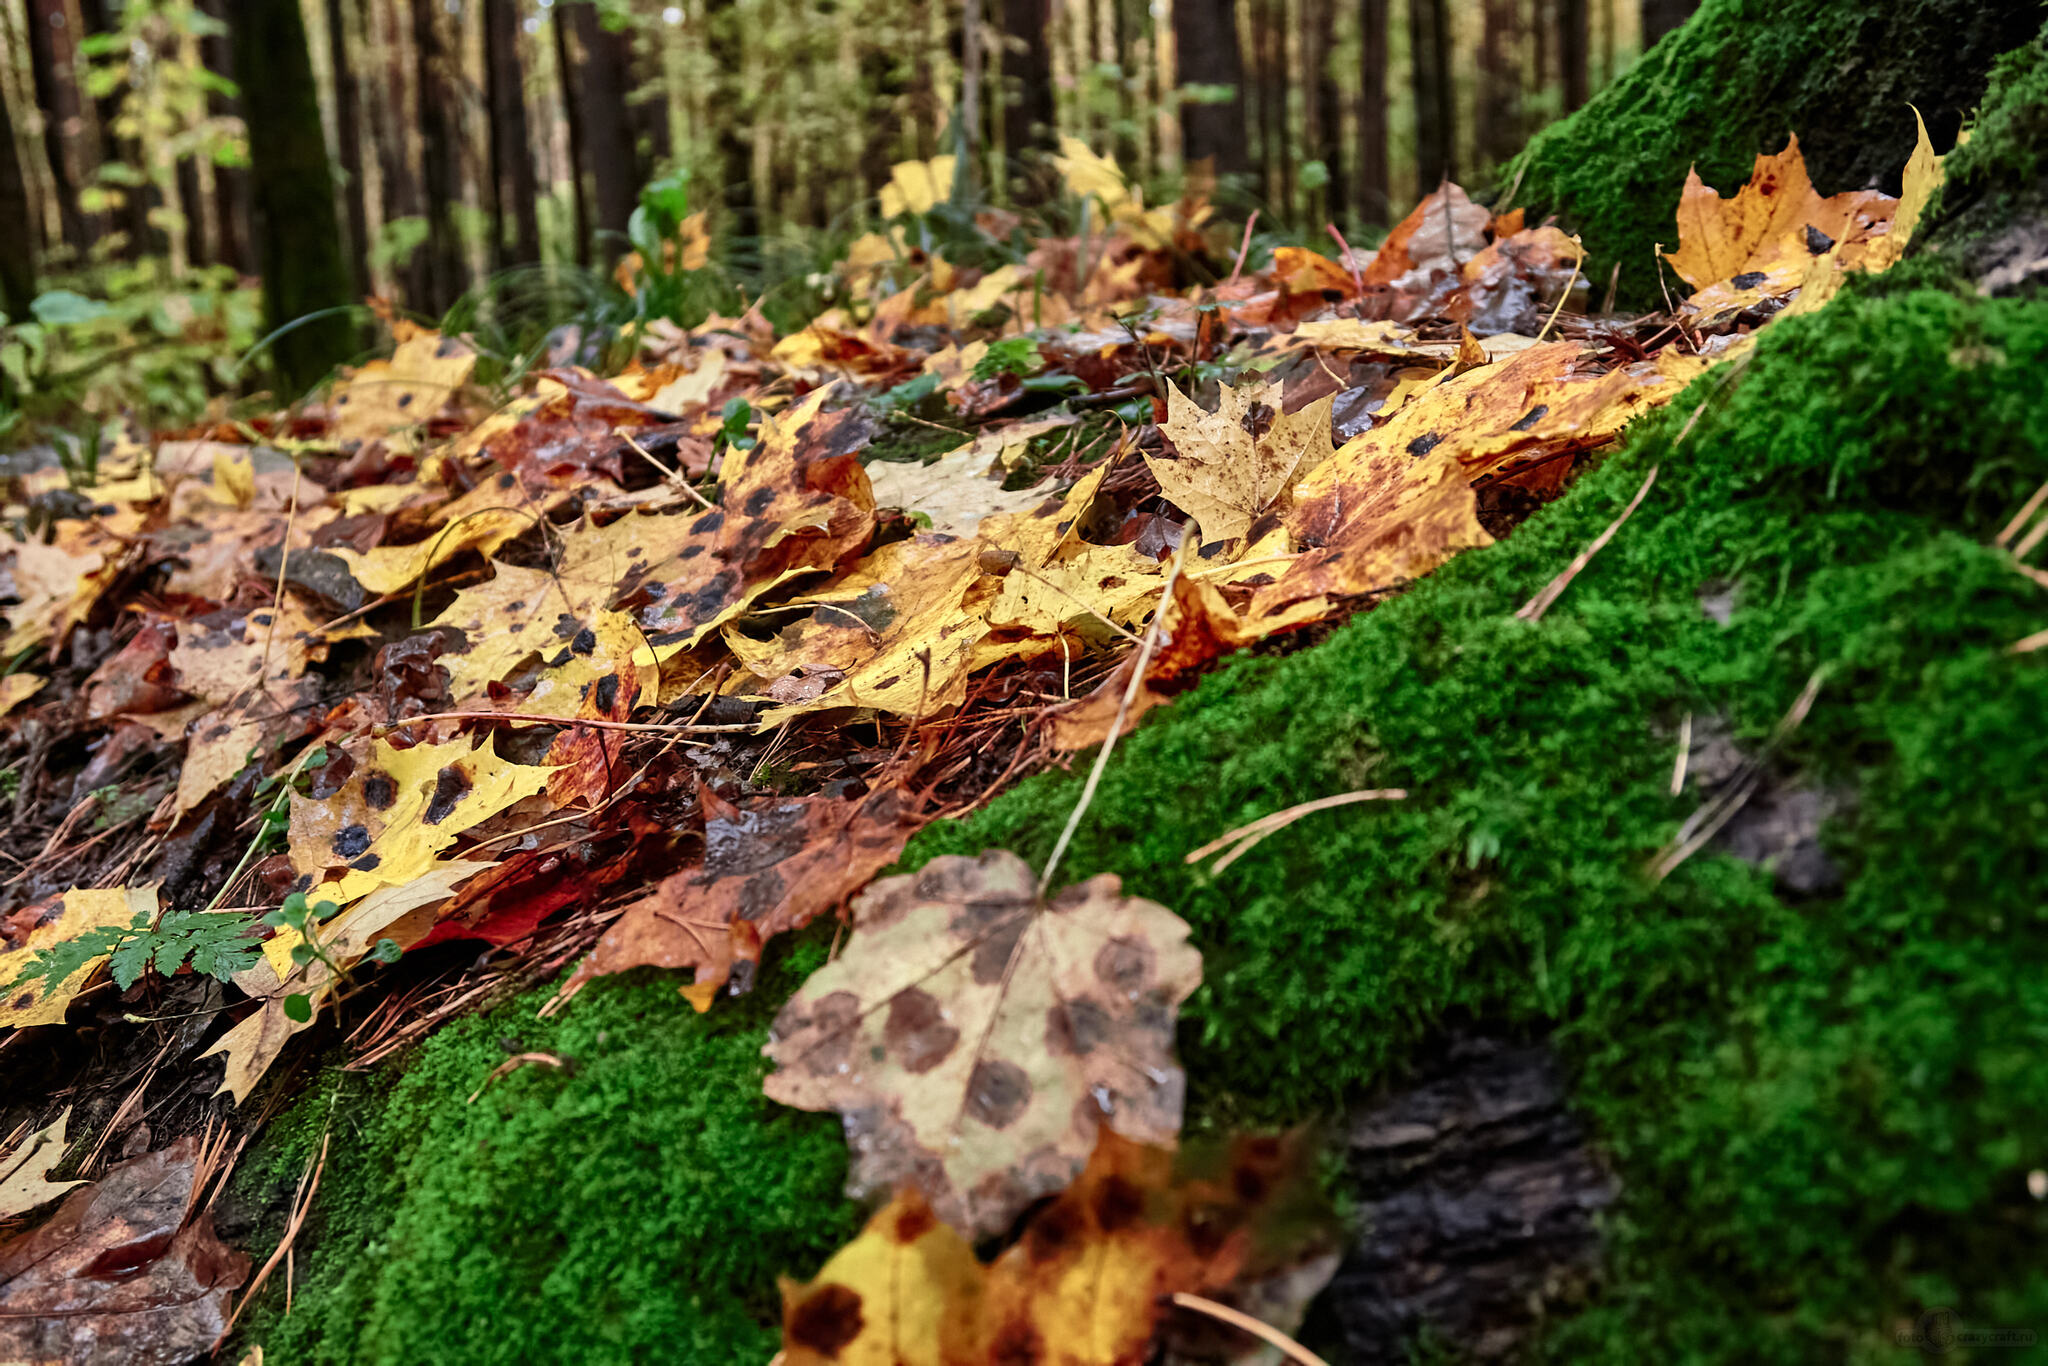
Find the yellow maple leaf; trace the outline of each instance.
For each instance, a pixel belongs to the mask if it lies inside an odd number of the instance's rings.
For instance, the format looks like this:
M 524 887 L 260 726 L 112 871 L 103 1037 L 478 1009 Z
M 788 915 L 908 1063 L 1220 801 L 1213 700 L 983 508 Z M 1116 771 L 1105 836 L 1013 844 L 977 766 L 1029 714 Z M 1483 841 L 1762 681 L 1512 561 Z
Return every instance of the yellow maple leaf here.
M 462 341 L 430 331 L 422 331 L 400 340 L 390 360 L 373 360 L 337 385 L 331 401 L 334 413 L 333 436 L 343 442 L 384 436 L 395 431 L 423 424 L 437 414 L 456 390 L 468 381 L 477 360 L 476 353 Z
M 879 194 L 881 213 L 884 218 L 893 218 L 906 213 L 921 215 L 928 213 L 939 203 L 950 199 L 955 175 L 955 157 L 949 154 L 934 157 L 927 161 L 909 161 L 896 164 L 892 169 L 890 182 L 881 189 Z
M 1166 498 L 1197 521 L 1205 545 L 1243 540 L 1260 514 L 1285 503 L 1294 485 L 1331 455 L 1330 426 L 1334 395 L 1320 399 L 1289 415 L 1282 410 L 1282 384 L 1222 386 L 1216 413 L 1203 410 L 1169 381 L 1167 399 L 1168 415 L 1160 430 L 1174 443 L 1174 457 L 1144 455 Z
M 103 927 L 127 927 L 137 915 L 153 916 L 157 909 L 156 888 L 149 888 L 73 889 L 63 894 L 47 919 L 33 928 L 17 948 L 0 954 L 0 988 L 14 983 L 40 950 Z M 68 1006 L 107 958 L 103 956 L 83 965 L 46 993 L 44 983 L 27 984 L 0 1001 L 0 1029 L 63 1023 Z

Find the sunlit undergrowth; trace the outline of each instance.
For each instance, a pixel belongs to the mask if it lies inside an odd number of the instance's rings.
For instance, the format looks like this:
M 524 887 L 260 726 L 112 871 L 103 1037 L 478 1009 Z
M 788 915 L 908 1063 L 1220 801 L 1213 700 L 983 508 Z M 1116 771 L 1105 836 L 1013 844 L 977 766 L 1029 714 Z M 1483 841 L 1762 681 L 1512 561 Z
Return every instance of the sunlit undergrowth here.
M 2006 652 L 2048 622 L 2048 599 L 1986 542 L 2048 470 L 2047 309 L 1883 283 L 1859 286 L 1820 315 L 1774 324 L 1745 370 L 1711 376 L 1506 544 L 1469 555 L 1305 653 L 1238 660 L 1142 728 L 1116 756 L 1061 878 L 1110 871 L 1189 918 L 1209 966 L 1182 1028 L 1196 1117 L 1209 1125 L 1321 1115 L 1399 1075 L 1423 1042 L 1463 1023 L 1558 1036 L 1584 1109 L 1624 1180 L 1604 1297 L 1546 1339 L 1559 1359 L 1804 1359 L 1891 1351 L 1891 1333 L 1923 1306 L 1953 1304 L 1973 1323 L 2041 1322 L 2048 1284 L 2024 1250 L 2044 1234 L 2024 1173 L 2048 1160 L 2048 1081 L 2030 1061 L 2048 1033 L 2043 867 L 2021 832 L 2048 824 L 2048 655 Z M 533 1022 L 534 997 L 430 1038 L 386 1096 L 360 1091 L 334 1107 L 338 1148 L 294 1315 L 255 1329 L 278 1361 L 766 1359 L 775 1272 L 809 1275 L 855 1217 L 836 1193 L 844 1160 L 831 1121 L 777 1109 L 758 1096 L 765 1021 L 819 951 L 814 940 L 747 1001 L 696 1020 L 662 979 L 598 985 L 555 1023 Z M 1823 685 L 1773 772 L 1834 793 L 1840 809 L 1823 834 L 1842 887 L 1799 900 L 1774 890 L 1771 875 L 1709 848 L 1654 886 L 1643 869 L 1700 799 L 1668 794 L 1681 720 L 1724 725 L 1753 752 L 1817 669 Z M 1042 860 L 1079 792 L 1079 776 L 1047 775 L 914 843 L 910 860 L 1001 845 Z M 1405 786 L 1410 799 L 1310 816 L 1215 878 L 1186 866 L 1183 854 L 1228 827 L 1299 801 L 1363 786 Z M 1639 512 L 1539 625 L 1512 614 L 1618 511 L 1654 464 L 1659 478 Z M 575 1072 L 528 1065 L 465 1106 L 463 1099 L 514 1046 L 575 1059 Z M 330 1104 L 315 1094 L 290 1121 L 303 1155 Z M 1717 625 L 1700 597 L 1733 589 L 1733 615 Z M 1676 434 L 1702 399 L 1709 405 L 1681 447 Z

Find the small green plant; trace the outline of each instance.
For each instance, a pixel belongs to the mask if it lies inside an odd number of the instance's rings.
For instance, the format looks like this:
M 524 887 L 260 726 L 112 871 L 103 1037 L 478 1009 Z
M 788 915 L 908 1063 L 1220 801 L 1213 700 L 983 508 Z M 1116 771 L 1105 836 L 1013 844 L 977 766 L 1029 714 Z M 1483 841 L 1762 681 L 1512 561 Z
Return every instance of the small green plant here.
M 262 923 L 273 928 L 295 930 L 301 937 L 301 942 L 292 947 L 290 956 L 295 966 L 303 969 L 316 961 L 326 966 L 337 982 L 346 978 L 349 969 L 337 959 L 332 942 L 322 942 L 318 928 L 339 914 L 341 907 L 330 899 L 309 903 L 304 892 L 292 892 L 279 907 L 262 918 Z M 284 1012 L 289 1019 L 305 1024 L 312 1018 L 312 1003 L 308 993 L 292 993 L 284 999 Z M 396 962 L 403 952 L 392 939 L 382 938 L 369 950 L 367 957 L 380 964 Z
M 234 913 L 172 910 L 155 917 L 139 912 L 128 926 L 103 926 L 37 951 L 36 956 L 0 994 L 14 993 L 42 980 L 42 997 L 47 998 L 67 979 L 96 960 L 106 956 L 114 983 L 125 991 L 149 968 L 168 978 L 188 963 L 192 970 L 224 982 L 255 964 L 261 953 L 260 942 L 252 937 L 253 923 Z
M 992 380 L 1006 374 L 1024 378 L 1034 375 L 1044 367 L 1044 360 L 1034 339 L 1030 336 L 1015 336 L 990 343 L 986 352 L 974 367 L 971 377 L 974 381 Z
M 311 772 L 326 766 L 328 757 L 324 746 L 317 746 L 293 769 L 271 774 L 258 781 L 254 795 L 256 800 L 263 804 L 256 840 L 259 852 L 269 852 L 283 847 L 288 837 L 290 818 L 290 798 L 293 790 L 304 791 Z M 258 756 L 251 750 L 249 762 L 256 762 Z

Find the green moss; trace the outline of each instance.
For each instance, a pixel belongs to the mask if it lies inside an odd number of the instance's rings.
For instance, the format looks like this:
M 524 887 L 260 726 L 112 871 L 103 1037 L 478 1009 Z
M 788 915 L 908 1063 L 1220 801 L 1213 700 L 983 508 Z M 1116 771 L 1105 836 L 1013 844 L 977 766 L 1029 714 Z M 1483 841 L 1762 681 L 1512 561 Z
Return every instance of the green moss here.
M 1061 879 L 1108 870 L 1189 918 L 1208 965 L 1182 1036 L 1198 1111 L 1289 1119 L 1329 1108 L 1397 1075 L 1418 1044 L 1457 1020 L 1559 1032 L 1587 1110 L 1626 1180 L 1613 1294 L 1557 1337 L 1560 1355 L 1810 1358 L 1844 1339 L 1889 1351 L 1890 1312 L 1948 1302 L 1982 1323 L 2000 1306 L 2048 1302 L 2048 1282 L 2017 1249 L 2045 1230 L 2020 1176 L 2048 1159 L 2048 1080 L 2024 1063 L 2048 1032 L 2048 882 L 2024 831 L 2048 822 L 2048 658 L 2005 654 L 2007 644 L 2048 624 L 2048 602 L 1983 542 L 2048 472 L 2047 310 L 1898 288 L 1856 290 L 1822 315 L 1774 324 L 1745 374 L 1729 375 L 1682 450 L 1671 440 L 1702 392 L 1689 394 L 1543 517 L 1295 657 L 1238 660 L 1129 740 L 1106 775 Z M 1783 763 L 1849 801 L 1828 834 L 1845 889 L 1809 903 L 1780 897 L 1767 874 L 1709 851 L 1653 886 L 1642 869 L 1698 801 L 1667 794 L 1680 717 L 1723 718 L 1755 748 L 1818 668 L 1828 679 Z M 1000 845 L 1042 859 L 1077 795 L 1078 774 L 1030 781 L 977 816 L 921 835 L 909 860 Z M 1274 836 L 1218 878 L 1186 866 L 1183 854 L 1225 829 L 1290 804 L 1360 786 L 1404 786 L 1409 800 L 1320 814 Z M 1661 474 L 1643 507 L 1539 626 L 1511 614 L 1623 505 L 1653 463 Z M 1702 588 L 1735 584 L 1737 608 L 1724 628 L 1700 610 Z
M 279 1363 L 762 1362 L 776 1349 L 777 1273 L 813 1267 L 858 1226 L 858 1212 L 839 1194 L 846 1159 L 835 1121 L 774 1106 L 759 1093 L 766 1020 L 823 952 L 811 944 L 743 1007 L 696 1018 L 669 980 L 649 973 L 595 983 L 557 1020 L 533 1018 L 544 991 L 445 1029 L 419 1049 L 396 1080 L 334 1072 L 275 1124 L 242 1180 L 255 1189 L 293 1181 L 331 1123 L 334 1139 L 291 1316 L 270 1295 L 247 1335 Z M 573 1066 L 528 1065 L 491 1084 L 473 1106 L 465 1101 L 510 1051 L 550 1051 Z
M 2048 29 L 2031 43 L 1999 58 L 1969 140 L 1944 163 L 1945 183 L 1928 233 L 1930 241 L 1975 278 L 2022 252 L 2031 260 L 2048 240 L 2048 131 Z
M 1886 0 L 1705 0 L 1696 16 L 1577 113 L 1539 134 L 1501 176 L 1502 186 L 1516 185 L 1515 201 L 1540 214 L 1558 212 L 1567 226 L 1581 232 L 1592 257 L 1588 274 L 1599 281 L 1620 261 L 1622 299 L 1638 307 L 1653 307 L 1662 301 L 1652 263 L 1654 244 L 1675 245 L 1675 208 L 1689 166 L 1696 164 L 1704 181 L 1727 193 L 1746 181 L 1756 154 L 1782 150 L 1788 133 L 1797 133 L 1815 181 L 1824 193 L 1882 183 L 1895 193 L 1916 133 L 1910 104 L 1924 113 L 1938 146 L 1947 147 L 1981 94 L 1994 58 L 2029 41 L 2042 23 L 2043 7 L 2035 0 Z
M 1748 366 L 1718 370 L 1507 543 L 1464 555 L 1410 592 L 1297 655 L 1235 660 L 1120 746 L 1061 877 L 1112 871 L 1189 919 L 1208 966 L 1182 1030 L 1197 1126 L 1322 1115 L 1399 1076 L 1421 1046 L 1461 1022 L 1556 1036 L 1593 1129 L 1623 1177 L 1606 1293 L 1545 1343 L 1557 1360 L 1895 1360 L 1890 1333 L 1924 1305 L 1954 1304 L 1972 1324 L 2048 1323 L 2048 1281 L 2033 1253 L 2048 1230 L 2023 1174 L 2048 1162 L 2048 887 L 2033 832 L 2048 827 L 2048 654 L 2010 655 L 2008 644 L 2048 624 L 2048 601 L 1984 542 L 2048 471 L 2048 308 L 1926 288 L 1926 267 L 1852 288 L 1821 314 L 1773 323 Z M 557 1021 L 533 1021 L 533 997 L 431 1037 L 394 1083 L 352 1079 L 303 1100 L 248 1179 L 287 1182 L 331 1113 L 339 1140 L 295 1314 L 253 1331 L 279 1362 L 765 1360 L 776 1272 L 807 1276 L 856 1221 L 837 1193 L 845 1159 L 831 1119 L 780 1110 L 758 1096 L 764 1022 L 821 952 L 813 939 L 738 1009 L 696 1019 L 661 979 L 598 983 Z M 1698 802 L 1667 793 L 1680 718 L 1719 718 L 1754 749 L 1818 668 L 1827 681 L 1781 764 L 1845 798 L 1825 837 L 1844 878 L 1839 893 L 1796 901 L 1762 872 L 1710 849 L 1655 886 L 1642 870 Z M 907 861 L 1001 845 L 1042 860 L 1076 798 L 1079 774 L 1032 779 L 973 818 L 926 831 Z M 1220 877 L 1188 867 L 1182 856 L 1223 829 L 1296 802 L 1366 785 L 1407 787 L 1409 800 L 1325 812 L 1280 832 Z M 1511 614 L 1615 515 L 1654 464 L 1660 477 L 1641 509 L 1539 625 Z M 507 1046 L 574 1058 L 574 1074 L 528 1066 L 464 1103 Z M 1730 583 L 1737 596 L 1725 627 L 1701 611 L 1700 590 Z M 1710 405 L 1682 448 L 1673 439 L 1703 397 Z

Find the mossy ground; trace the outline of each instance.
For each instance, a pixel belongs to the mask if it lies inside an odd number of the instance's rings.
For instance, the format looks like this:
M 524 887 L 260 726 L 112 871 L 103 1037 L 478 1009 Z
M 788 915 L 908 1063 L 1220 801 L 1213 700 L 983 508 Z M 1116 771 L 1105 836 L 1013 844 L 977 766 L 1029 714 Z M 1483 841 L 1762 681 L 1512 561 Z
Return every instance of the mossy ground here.
M 1921 1307 L 1952 1304 L 1972 1323 L 2048 1323 L 2048 1277 L 2025 1251 L 2048 1233 L 2024 1174 L 2048 1162 L 2048 895 L 2037 832 L 2048 824 L 2048 656 L 2006 652 L 2048 622 L 2048 599 L 1985 542 L 2048 470 L 2048 308 L 1901 284 L 1858 288 L 1819 315 L 1775 324 L 1746 368 L 1711 375 L 1542 517 L 1296 656 L 1235 661 L 1125 742 L 1090 811 L 1062 876 L 1111 871 L 1188 918 L 1208 963 L 1182 1032 L 1198 1117 L 1206 1123 L 1322 1114 L 1388 1079 L 1447 1022 L 1558 1032 L 1583 1108 L 1624 1179 L 1607 1293 L 1546 1339 L 1558 1359 L 1877 1359 Z M 808 1274 L 856 1217 L 835 1194 L 843 1163 L 831 1121 L 777 1110 L 757 1096 L 762 1028 L 800 961 L 733 1014 L 696 1019 L 658 979 L 592 988 L 562 1020 L 537 1026 L 528 1000 L 436 1035 L 395 1084 L 334 1102 L 343 1151 L 326 1192 L 322 1247 L 292 1315 L 259 1331 L 278 1361 L 635 1360 L 732 1360 L 735 1342 L 766 1349 L 774 1273 Z M 1642 870 L 1698 800 L 1667 793 L 1680 718 L 1722 718 L 1754 748 L 1818 668 L 1826 681 L 1779 765 L 1850 797 L 1826 838 L 1845 880 L 1838 895 L 1788 900 L 1766 873 L 1709 850 L 1654 886 Z M 914 843 L 908 862 L 997 844 L 1042 859 L 1078 792 L 1077 776 L 1047 775 Z M 1272 837 L 1220 878 L 1187 867 L 1183 854 L 1228 826 L 1305 799 L 1366 785 L 1408 787 L 1408 801 L 1324 813 Z M 1660 477 L 1639 512 L 1539 625 L 1511 614 L 1619 510 L 1653 463 Z M 465 1106 L 507 1035 L 578 1060 L 574 1075 L 527 1067 Z M 1733 585 L 1736 607 L 1724 627 L 1700 608 L 1707 586 Z M 330 1101 L 301 1102 L 300 1151 Z M 1710 404 L 1682 448 L 1675 433 L 1702 398 Z
M 1560 212 L 1567 227 L 1581 233 L 1591 254 L 1588 276 L 1602 282 L 1619 261 L 1621 299 L 1645 309 L 1662 304 L 1652 257 L 1655 245 L 1675 246 L 1674 211 L 1690 165 L 1710 184 L 1729 194 L 1748 179 L 1755 155 L 1782 150 L 1789 132 L 1797 134 L 1816 183 L 1825 194 L 1877 183 L 1895 193 L 1915 136 L 1913 107 L 1924 114 L 1938 147 L 1946 148 L 1981 99 L 1992 60 L 2033 38 L 2045 15 L 2038 0 L 1894 0 L 1868 4 L 1826 0 L 1705 0 L 1695 17 L 1573 117 L 1540 132 L 1499 178 L 1534 215 Z

